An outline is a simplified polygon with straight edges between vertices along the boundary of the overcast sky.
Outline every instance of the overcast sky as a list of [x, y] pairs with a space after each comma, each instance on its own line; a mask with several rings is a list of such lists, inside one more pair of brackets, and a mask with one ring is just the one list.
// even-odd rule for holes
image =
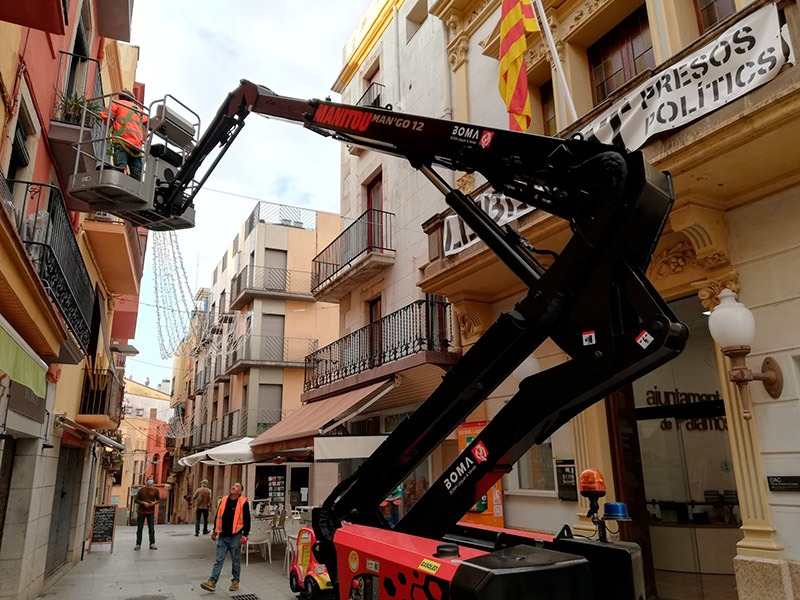
[[[329, 95], [338, 100], [330, 89], [342, 68], [342, 49], [369, 5], [371, 0], [261, 0], [257, 1], [181, 0], [135, 0], [131, 43], [140, 47], [137, 80], [146, 85], [146, 105], [169, 93], [196, 112], [204, 126], [212, 119], [228, 93], [236, 88], [242, 78], [265, 86], [280, 94], [300, 98], [323, 98]], [[211, 273], [235, 235], [255, 206], [257, 199], [333, 212], [339, 211], [339, 145], [294, 125], [250, 115], [243, 130], [195, 200], [197, 227], [177, 233], [191, 290], [211, 286]], [[126, 376], [142, 383], [148, 378], [152, 387], [171, 376], [171, 360], [161, 360], [157, 332], [153, 272], [153, 244], [149, 244], [140, 297], [141, 301], [134, 344], [140, 353], [126, 362]]]

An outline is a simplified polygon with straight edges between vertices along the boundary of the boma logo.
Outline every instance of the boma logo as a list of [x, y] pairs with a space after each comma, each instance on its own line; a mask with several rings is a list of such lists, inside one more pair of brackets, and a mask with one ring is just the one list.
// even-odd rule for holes
[[446, 489], [450, 490], [459, 483], [462, 478], [468, 474], [469, 469], [475, 465], [474, 461], [467, 455], [456, 467], [455, 469], [448, 473], [445, 482]]
[[472, 449], [472, 453], [475, 457], [478, 463], [482, 463], [488, 459], [488, 451], [483, 443], [484, 442], [478, 442], [476, 446]]

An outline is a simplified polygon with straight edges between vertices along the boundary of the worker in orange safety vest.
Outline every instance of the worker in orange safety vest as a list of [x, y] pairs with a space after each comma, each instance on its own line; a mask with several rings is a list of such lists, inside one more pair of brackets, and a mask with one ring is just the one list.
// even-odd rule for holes
[[211, 537], [217, 541], [217, 552], [216, 561], [213, 567], [211, 576], [208, 581], [201, 583], [201, 588], [208, 591], [215, 591], [217, 582], [227, 553], [230, 552], [232, 560], [232, 581], [230, 591], [238, 590], [240, 573], [241, 551], [241, 545], [246, 544], [250, 529], [250, 514], [248, 500], [242, 494], [243, 487], [241, 483], [235, 483], [231, 486], [229, 495], [222, 499], [217, 510], [214, 530]]
[[148, 118], [142, 106], [134, 100], [133, 93], [126, 89], [119, 94], [118, 100], [113, 100], [108, 111], [104, 110], [99, 113], [102, 119], [109, 119], [109, 111], [111, 115], [112, 138], [111, 143], [113, 153], [114, 165], [123, 169], [125, 173], [139, 181], [142, 169], [142, 151], [146, 134], [146, 125]]

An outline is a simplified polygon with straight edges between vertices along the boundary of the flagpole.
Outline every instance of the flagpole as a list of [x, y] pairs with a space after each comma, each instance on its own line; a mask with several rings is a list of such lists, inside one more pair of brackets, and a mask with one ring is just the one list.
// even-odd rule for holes
[[560, 60], [556, 50], [549, 26], [541, 0], [534, 0], [539, 14], [540, 29], [544, 32], [555, 66], [558, 77], [565, 97], [567, 101], [567, 108], [569, 109], [571, 120], [577, 121], [577, 114], [567, 82], [561, 66]]

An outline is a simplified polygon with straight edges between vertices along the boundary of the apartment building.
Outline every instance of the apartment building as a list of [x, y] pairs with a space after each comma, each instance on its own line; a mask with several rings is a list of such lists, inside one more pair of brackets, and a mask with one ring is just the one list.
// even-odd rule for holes
[[[447, 205], [424, 176], [399, 159], [354, 146], [342, 147], [341, 163], [342, 188], [341, 195], [342, 228], [335, 240], [312, 259], [315, 299], [339, 304], [338, 339], [307, 356], [302, 409], [252, 441], [256, 456], [290, 456], [292, 452], [306, 452], [314, 459], [310, 502], [319, 506], [337, 483], [348, 476], [440, 382], [442, 376], [461, 355], [450, 302], [438, 293], [427, 293], [418, 286], [427, 259], [427, 238], [420, 224], [444, 210]], [[391, 106], [396, 110], [445, 118], [452, 117], [451, 69], [446, 51], [447, 31], [443, 23], [429, 16], [425, 2], [373, 2], [344, 48], [344, 66], [332, 88], [347, 103], [369, 106]], [[383, 507], [390, 521], [401, 517], [427, 488], [429, 483], [457, 455], [457, 440], [449, 440], [398, 487], [394, 499]]]
[[[310, 269], [312, 258], [333, 239], [340, 228], [340, 215], [260, 201], [227, 248], [211, 276], [211, 288], [201, 288], [195, 297], [197, 307], [187, 339], [174, 359], [173, 407], [183, 416], [188, 438], [181, 441], [187, 455], [241, 439], [252, 439], [298, 409], [303, 388], [306, 356], [335, 339], [338, 327], [338, 307], [330, 302], [316, 301], [312, 293], [313, 275]], [[305, 455], [288, 465], [267, 455], [245, 467], [240, 464], [225, 466], [196, 465], [187, 471], [173, 461], [181, 497], [192, 493], [205, 478], [216, 496], [224, 496], [232, 483], [243, 480], [248, 498], [257, 499], [269, 477], [281, 477], [284, 484], [281, 503], [306, 504], [311, 466]], [[184, 502], [175, 517], [193, 521], [193, 513]]]
[[125, 355], [136, 351], [127, 342], [134, 337], [137, 305], [134, 300], [138, 298], [147, 234], [116, 218], [72, 212], [64, 184], [73, 172], [79, 119], [78, 105], [83, 99], [104, 94], [103, 67], [109, 80], [134, 82], [136, 60], [104, 65], [105, 51], [128, 53], [119, 42], [129, 40], [132, 2], [113, 3], [84, 0], [69, 2], [39, 1], [3, 4], [0, 10], [0, 200], [0, 420], [3, 424], [0, 476], [0, 597], [36, 598], [82, 557], [93, 505], [105, 501], [106, 464], [96, 446], [122, 449], [115, 434], [119, 421]]

